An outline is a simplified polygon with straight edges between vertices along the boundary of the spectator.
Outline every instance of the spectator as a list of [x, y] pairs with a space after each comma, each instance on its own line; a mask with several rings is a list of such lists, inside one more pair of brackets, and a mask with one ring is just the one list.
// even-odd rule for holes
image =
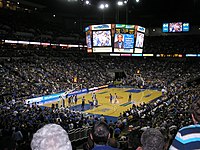
[[17, 145], [21, 145], [19, 144], [21, 143], [23, 139], [23, 135], [21, 131], [17, 128], [15, 130], [15, 126], [13, 129], [14, 129], [12, 136]]
[[108, 142], [110, 138], [109, 127], [105, 122], [96, 122], [93, 128], [92, 133], [93, 134], [90, 134], [92, 140], [93, 138], [94, 144], [94, 148], [91, 150], [117, 150], [117, 148], [113, 148], [113, 147], [107, 145]]
[[38, 130], [33, 136], [33, 138], [31, 142], [31, 149], [34, 150], [72, 150], [71, 142], [70, 141], [67, 133], [60, 125], [52, 124], [48, 124]]
[[150, 128], [145, 131], [143, 133], [141, 137], [141, 141], [142, 147], [138, 147], [137, 150], [163, 150], [164, 148], [165, 143], [164, 142], [164, 137], [161, 132], [157, 129], [153, 128]]
[[181, 128], [178, 132], [174, 140], [173, 141], [172, 145], [170, 146], [170, 150], [185, 150], [200, 149], [200, 123], [200, 99], [198, 100], [193, 102], [191, 108], [191, 112], [192, 118], [194, 125], [191, 125]]
[[117, 125], [114, 130], [114, 137], [117, 139], [121, 133], [121, 131], [119, 127]]

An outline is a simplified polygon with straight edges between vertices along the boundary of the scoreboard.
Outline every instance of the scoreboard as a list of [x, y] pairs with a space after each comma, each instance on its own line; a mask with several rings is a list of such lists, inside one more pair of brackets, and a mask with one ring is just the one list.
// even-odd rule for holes
[[92, 25], [85, 28], [86, 38], [87, 49], [88, 53], [131, 53], [142, 53], [143, 51], [143, 44], [144, 40], [145, 28], [137, 25], [117, 24], [102, 24], [98, 25]]

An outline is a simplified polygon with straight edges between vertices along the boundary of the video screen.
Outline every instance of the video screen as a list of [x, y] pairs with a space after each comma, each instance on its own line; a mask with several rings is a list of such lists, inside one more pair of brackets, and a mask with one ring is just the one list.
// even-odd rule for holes
[[144, 36], [144, 34], [139, 32], [137, 32], [136, 43], [135, 47], [142, 48], [143, 48]]
[[182, 22], [176, 22], [174, 23], [169, 23], [169, 32], [182, 32]]
[[137, 25], [117, 24], [100, 24], [98, 25], [89, 25], [91, 26], [85, 28], [86, 36], [86, 41], [87, 49], [88, 53], [118, 53], [124, 54], [137, 53], [142, 53], [143, 51], [143, 44], [144, 40], [145, 28], [141, 26]]
[[168, 32], [169, 31], [168, 28], [169, 27], [168, 23], [163, 23], [162, 31], [164, 32]]
[[135, 37], [134, 39], [135, 35], [134, 36], [135, 32], [135, 25], [116, 24], [115, 32], [114, 37], [114, 42], [113, 46], [114, 48], [114, 52], [131, 53], [133, 53], [134, 44], [135, 42], [134, 43]]
[[115, 34], [114, 47], [114, 48], [125, 49], [133, 49], [134, 45], [134, 35], [132, 34]]
[[189, 30], [189, 23], [183, 23], [183, 32], [188, 32]]
[[86, 42], [88, 50], [90, 48], [92, 48], [91, 37], [91, 35], [89, 33], [86, 37]]
[[96, 47], [109, 47], [113, 46], [111, 44], [111, 31], [109, 30], [106, 31], [106, 30], [102, 31], [93, 31], [93, 46]]

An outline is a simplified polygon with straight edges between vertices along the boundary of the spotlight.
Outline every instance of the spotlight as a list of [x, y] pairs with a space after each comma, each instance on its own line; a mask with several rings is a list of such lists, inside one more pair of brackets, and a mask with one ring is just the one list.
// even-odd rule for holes
[[128, 2], [128, 0], [124, 0], [124, 4], [127, 4]]
[[105, 8], [104, 4], [100, 4], [100, 7], [98, 8], [103, 9]]
[[86, 5], [90, 5], [90, 1], [88, 0], [85, 1]]
[[137, 4], [139, 1], [140, 0], [136, 0]]
[[117, 4], [118, 6], [122, 6], [123, 4], [123, 2], [122, 1], [118, 1]]
[[110, 6], [107, 4], [105, 4], [105, 8], [108, 8]]

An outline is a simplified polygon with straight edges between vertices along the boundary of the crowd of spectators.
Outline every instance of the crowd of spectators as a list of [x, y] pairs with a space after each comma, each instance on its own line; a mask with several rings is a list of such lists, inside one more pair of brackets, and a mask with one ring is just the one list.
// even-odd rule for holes
[[[74, 76], [78, 77], [83, 87], [89, 87], [112, 83], [112, 78], [108, 75], [109, 70], [118, 70], [122, 68], [126, 75], [122, 80], [124, 85], [130, 85], [137, 86], [137, 82], [134, 78], [134, 74], [138, 69], [145, 81], [146, 88], [155, 88], [160, 89], [164, 88], [168, 92], [161, 98], [148, 104], [142, 104], [138, 106], [133, 105], [133, 107], [120, 115], [118, 122], [108, 122], [114, 138], [120, 139], [120, 133], [125, 129], [128, 124], [138, 128], [126, 135], [126, 141], [128, 145], [123, 146], [127, 148], [127, 146], [135, 148], [140, 145], [139, 138], [134, 142], [130, 139], [141, 136], [141, 129], [152, 127], [160, 129], [164, 133], [166, 142], [170, 143], [174, 135], [179, 128], [192, 123], [188, 112], [189, 106], [193, 101], [199, 98], [199, 85], [193, 80], [198, 78], [200, 73], [198, 67], [200, 65], [198, 61], [182, 60], [183, 61], [148, 59], [137, 59], [113, 57], [97, 57], [96, 59], [77, 57], [42, 57], [6, 58], [1, 61], [1, 71], [2, 75], [1, 90], [1, 96], [4, 100], [1, 105], [1, 134], [3, 138], [7, 134], [7, 139], [12, 138], [14, 134], [18, 132], [19, 139], [15, 139], [13, 143], [17, 142], [21, 147], [28, 146], [33, 133], [42, 126], [47, 123], [55, 123], [59, 124], [66, 130], [81, 128], [85, 126], [91, 126], [94, 122], [99, 120], [98, 117], [85, 115], [80, 112], [76, 112], [65, 109], [62, 110], [46, 108], [44, 110], [37, 106], [30, 107], [29, 105], [24, 105], [23, 101], [28, 98], [49, 94], [65, 90], [70, 87]], [[20, 137], [19, 130], [24, 138]]]
[[194, 53], [199, 53], [199, 35], [184, 35], [176, 36], [176, 37], [173, 35], [169, 36], [164, 36], [160, 37], [160, 36], [145, 37], [144, 49], [144, 53], [169, 54], [181, 54]]
[[[164, 134], [167, 145], [168, 143], [167, 149], [170, 145], [178, 129], [188, 125], [192, 124], [192, 120], [190, 112], [189, 112], [192, 102], [196, 101], [200, 98], [199, 93], [200, 84], [196, 82], [199, 82], [199, 72], [195, 66], [200, 64], [198, 63], [190, 64], [189, 66], [181, 62], [181, 64], [177, 63], [177, 64], [172, 63], [170, 67], [166, 68], [166, 72], [164, 70], [154, 72], [155, 80], [150, 80], [155, 82], [155, 87], [160, 85], [159, 83], [164, 84], [160, 87], [165, 87], [167, 93], [161, 98], [151, 102], [147, 104], [143, 103], [138, 106], [133, 105], [131, 109], [126, 111], [121, 115], [128, 118], [133, 121], [129, 121], [130, 125], [135, 127], [139, 127], [139, 129], [153, 128], [157, 128]], [[136, 131], [126, 137], [132, 138], [138, 136], [141, 134], [136, 128]], [[137, 140], [131, 143], [136, 146], [139, 141]], [[181, 68], [181, 65], [184, 69], [186, 66], [187, 70], [183, 71]], [[165, 77], [163, 75], [166, 73], [167, 76]], [[198, 79], [197, 81], [190, 79]], [[162, 80], [163, 78], [167, 78], [168, 79]], [[166, 63], [162, 63], [163, 66]], [[170, 74], [167, 73], [169, 70]], [[160, 79], [158, 78], [163, 77]]]
[[[127, 149], [135, 149], [139, 146], [141, 146], [140, 139], [142, 132], [148, 128], [158, 128], [163, 134], [165, 138], [166, 149], [169, 147], [178, 129], [192, 123], [190, 115], [188, 111], [191, 103], [200, 98], [200, 90], [199, 80], [200, 76], [199, 61], [194, 59], [181, 59], [177, 60], [171, 59], [139, 58], [93, 56], [95, 57], [84, 56], [80, 51], [76, 53], [72, 50], [68, 52], [58, 49], [35, 47], [18, 48], [17, 46], [5, 47], [2, 44], [0, 52], [1, 55], [0, 64], [1, 81], [0, 86], [0, 134], [1, 148], [7, 148], [30, 149], [30, 143], [33, 133], [46, 124], [51, 123], [55, 123], [60, 125], [67, 131], [79, 128], [89, 127], [98, 121], [104, 121], [108, 124], [112, 139], [108, 143], [116, 148]], [[115, 79], [109, 73], [115, 71], [123, 71], [125, 75], [120, 80], [122, 85], [127, 86], [140, 87], [141, 85], [134, 75], [138, 70], [145, 84], [143, 86], [148, 89], [164, 89], [166, 92], [162, 97], [147, 104], [142, 103], [138, 106], [134, 106], [121, 114], [117, 122], [108, 122], [102, 115], [99, 119], [96, 115], [89, 115], [81, 112], [77, 112], [64, 108], [60, 109], [42, 108], [36, 105], [31, 106], [24, 103], [26, 99], [65, 91], [72, 88], [73, 78], [77, 77], [79, 86], [81, 84], [83, 89], [108, 84], [112, 84]], [[8, 17], [0, 23], [0, 38], [5, 38], [21, 40], [28, 40], [46, 42], [61, 42], [66, 36], [63, 32], [61, 27], [55, 26], [50, 28], [41, 27], [39, 20], [36, 24], [32, 21], [27, 23], [15, 21], [19, 18], [20, 14], [15, 14], [15, 12], [6, 12], [2, 11], [2, 18]], [[175, 38], [167, 36], [165, 37], [148, 37], [145, 39], [144, 52], [153, 53], [188, 53], [199, 53], [199, 36], [182, 36]], [[123, 130], [127, 130], [127, 127], [131, 127], [124, 136], [120, 136]], [[27, 17], [35, 18], [33, 14], [27, 14], [23, 20], [27, 20]], [[121, 141], [120, 146], [118, 141], [112, 141], [113, 139]], [[80, 41], [80, 36], [76, 40]], [[84, 148], [91, 149], [90, 146]]]

